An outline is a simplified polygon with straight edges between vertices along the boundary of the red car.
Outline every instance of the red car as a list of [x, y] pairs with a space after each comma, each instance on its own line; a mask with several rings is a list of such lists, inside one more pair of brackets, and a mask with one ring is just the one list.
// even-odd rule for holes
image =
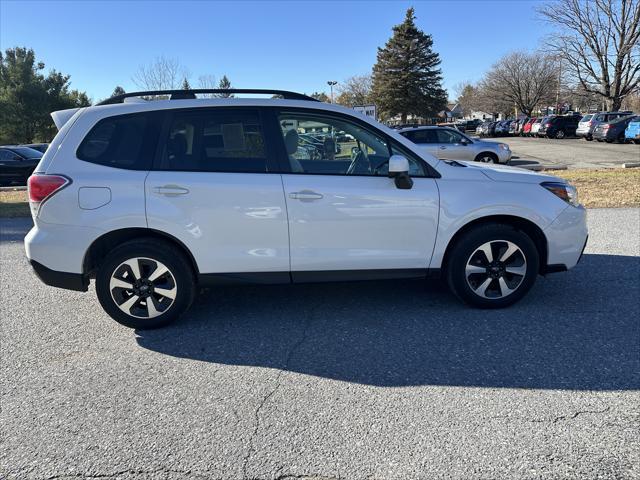
[[529, 137], [532, 124], [536, 121], [537, 117], [533, 117], [530, 119], [524, 125], [522, 131], [522, 135], [527, 136]]

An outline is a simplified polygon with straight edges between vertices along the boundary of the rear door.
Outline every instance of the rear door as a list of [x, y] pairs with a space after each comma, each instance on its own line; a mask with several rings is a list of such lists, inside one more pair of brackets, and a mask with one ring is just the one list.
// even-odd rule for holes
[[[409, 270], [418, 276], [423, 276], [431, 258], [437, 227], [439, 198], [435, 180], [428, 177], [424, 162], [388, 139], [385, 134], [351, 116], [314, 110], [287, 109], [277, 112], [274, 122], [279, 129], [283, 164], [290, 172], [282, 175], [289, 219], [292, 276], [295, 281], [317, 280], [335, 278], [368, 278], [407, 275]], [[414, 183], [412, 189], [399, 189], [388, 175], [388, 160], [392, 153], [401, 153], [409, 158]], [[312, 132], [321, 132], [328, 138], [335, 138], [339, 148], [326, 148], [310, 157], [299, 137]], [[347, 133], [337, 137], [336, 132]]]
[[242, 273], [271, 274], [262, 276], [265, 280], [286, 281], [289, 277], [289, 243], [286, 211], [281, 180], [271, 148], [267, 142], [260, 110], [248, 108], [197, 108], [169, 112], [164, 126], [154, 168], [146, 179], [147, 218], [149, 227], [168, 233], [182, 241], [192, 253], [202, 274]]

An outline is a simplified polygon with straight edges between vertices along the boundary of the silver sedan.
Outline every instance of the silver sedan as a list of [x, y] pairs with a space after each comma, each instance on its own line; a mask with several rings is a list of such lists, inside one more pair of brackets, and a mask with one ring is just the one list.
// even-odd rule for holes
[[452, 128], [432, 126], [424, 126], [403, 129], [398, 132], [438, 158], [450, 160], [475, 161], [490, 163], [501, 163], [505, 164], [511, 159], [512, 153], [508, 145], [504, 143], [472, 139]]

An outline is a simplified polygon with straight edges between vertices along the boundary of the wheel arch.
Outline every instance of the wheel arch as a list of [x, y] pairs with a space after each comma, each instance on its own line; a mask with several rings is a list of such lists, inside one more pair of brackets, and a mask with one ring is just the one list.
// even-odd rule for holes
[[482, 151], [479, 153], [474, 157], [474, 161], [479, 161], [478, 159], [482, 157], [483, 156], [489, 156], [493, 158], [495, 163], [499, 161], [499, 157], [495, 152], [488, 150], [485, 151]]
[[100, 265], [100, 261], [105, 257], [108, 252], [117, 246], [127, 241], [145, 238], [148, 239], [156, 239], [171, 244], [188, 258], [193, 269], [194, 274], [198, 275], [199, 271], [197, 263], [189, 249], [178, 239], [166, 233], [154, 229], [139, 227], [133, 227], [115, 230], [108, 232], [94, 240], [85, 254], [83, 262], [83, 274], [92, 276]]
[[538, 251], [539, 257], [539, 273], [545, 273], [548, 259], [548, 242], [546, 236], [541, 228], [533, 222], [525, 218], [512, 215], [490, 215], [483, 217], [477, 218], [465, 224], [457, 230], [448, 243], [442, 260], [441, 271], [446, 271], [449, 256], [455, 245], [466, 233], [478, 226], [492, 224], [507, 225], [525, 233], [532, 239]]

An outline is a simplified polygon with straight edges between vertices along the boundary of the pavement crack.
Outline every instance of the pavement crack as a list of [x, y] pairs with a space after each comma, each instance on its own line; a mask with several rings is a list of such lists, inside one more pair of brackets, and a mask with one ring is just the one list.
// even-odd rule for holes
[[[288, 368], [293, 357], [297, 351], [303, 344], [306, 341], [307, 333], [313, 318], [315, 309], [312, 309], [307, 318], [300, 337], [291, 347], [287, 353], [285, 360], [276, 377], [273, 388], [265, 395], [257, 407], [254, 413], [255, 421], [255, 427], [249, 439], [249, 445], [243, 461], [243, 479], [247, 479], [247, 470], [249, 463], [251, 457], [255, 451], [254, 440], [260, 428], [260, 414], [264, 406], [280, 387], [281, 383], [281, 377]], [[283, 479], [290, 478], [297, 478], [293, 476], [289, 475], [278, 477]], [[299, 478], [314, 478], [303, 476]]]
[[574, 412], [572, 415], [559, 416], [554, 418], [552, 422], [554, 424], [560, 421], [568, 420], [572, 420], [583, 414], [600, 414], [608, 412], [610, 409], [610, 407], [606, 407], [602, 410], [582, 410]]
[[76, 478], [89, 479], [100, 479], [117, 478], [123, 475], [142, 476], [146, 476], [159, 473], [172, 474], [178, 474], [190, 479], [202, 479], [209, 478], [204, 475], [195, 473], [190, 470], [177, 470], [166, 468], [160, 468], [151, 470], [141, 469], [126, 469], [108, 473], [71, 473], [57, 474], [47, 477], [46, 480], [52, 480]]

